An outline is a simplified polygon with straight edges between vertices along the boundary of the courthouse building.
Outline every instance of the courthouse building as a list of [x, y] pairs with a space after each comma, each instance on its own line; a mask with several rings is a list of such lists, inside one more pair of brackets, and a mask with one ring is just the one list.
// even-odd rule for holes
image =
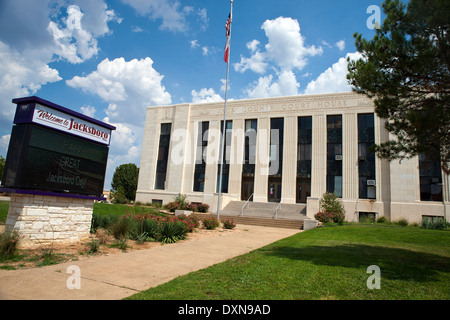
[[[340, 93], [231, 101], [227, 103], [225, 146], [222, 182], [221, 210], [233, 201], [271, 202], [303, 205], [309, 218], [319, 211], [319, 200], [325, 192], [335, 192], [346, 207], [346, 221], [357, 221], [364, 216], [380, 217], [384, 216], [392, 221], [404, 218], [411, 222], [420, 222], [424, 216], [444, 216], [444, 203], [450, 213], [449, 194], [449, 182], [441, 170], [439, 162], [424, 155], [407, 160], [390, 162], [377, 158], [369, 149], [371, 145], [392, 139], [384, 127], [384, 121], [375, 115], [373, 102], [365, 96], [350, 92]], [[224, 103], [179, 104], [170, 106], [149, 107], [147, 111], [136, 201], [167, 204], [179, 193], [187, 195], [189, 201], [209, 204], [211, 212], [217, 212], [219, 177], [220, 138], [223, 124]]]

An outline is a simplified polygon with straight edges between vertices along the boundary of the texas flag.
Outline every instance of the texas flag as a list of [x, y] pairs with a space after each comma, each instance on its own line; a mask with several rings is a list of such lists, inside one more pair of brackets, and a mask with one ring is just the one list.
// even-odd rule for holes
[[231, 32], [231, 24], [232, 20], [231, 13], [229, 15], [225, 26], [226, 30], [226, 34], [227, 40], [225, 48], [224, 60], [227, 64], [228, 63], [229, 57]]

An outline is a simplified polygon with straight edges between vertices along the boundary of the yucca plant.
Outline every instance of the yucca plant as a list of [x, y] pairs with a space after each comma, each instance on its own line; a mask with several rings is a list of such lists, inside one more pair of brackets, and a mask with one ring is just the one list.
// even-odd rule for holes
[[187, 229], [184, 223], [180, 221], [164, 221], [160, 226], [160, 241], [163, 243], [175, 243], [180, 240], [186, 239], [186, 235]]

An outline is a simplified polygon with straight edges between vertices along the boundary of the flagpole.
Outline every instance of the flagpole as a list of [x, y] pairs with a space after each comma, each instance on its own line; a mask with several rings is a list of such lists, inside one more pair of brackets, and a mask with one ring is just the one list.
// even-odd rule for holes
[[229, 69], [230, 62], [231, 46], [231, 36], [233, 1], [234, 0], [230, 0], [231, 2], [230, 16], [229, 35], [228, 53], [227, 66], [227, 70], [225, 90], [225, 94], [224, 113], [222, 130], [221, 141], [220, 159], [219, 157], [220, 164], [219, 187], [218, 197], [217, 214], [217, 219], [220, 220], [220, 207], [221, 201], [222, 185], [223, 165], [225, 144], [226, 126], [226, 113], [228, 94]]

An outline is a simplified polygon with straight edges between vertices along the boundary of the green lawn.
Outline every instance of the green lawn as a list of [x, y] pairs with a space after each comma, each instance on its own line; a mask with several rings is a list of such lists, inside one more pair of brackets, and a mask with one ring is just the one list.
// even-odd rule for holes
[[158, 215], [158, 209], [153, 208], [149, 207], [131, 206], [115, 204], [95, 203], [93, 210], [94, 214], [105, 215], [114, 215], [121, 216], [125, 214], [131, 213], [135, 214], [148, 213]]
[[[280, 300], [303, 299], [365, 299], [441, 299], [448, 300], [450, 296], [450, 232], [389, 225], [347, 225], [341, 226], [319, 228], [303, 232], [265, 247], [208, 268], [179, 277], [169, 282], [132, 296], [128, 299], [217, 299], [230, 300], [237, 299]], [[378, 265], [381, 271], [381, 289], [367, 289], [367, 280], [372, 274], [367, 274], [367, 268], [371, 265]]]
[[9, 207], [9, 201], [0, 201], [0, 223], [5, 223], [6, 221], [7, 216]]

